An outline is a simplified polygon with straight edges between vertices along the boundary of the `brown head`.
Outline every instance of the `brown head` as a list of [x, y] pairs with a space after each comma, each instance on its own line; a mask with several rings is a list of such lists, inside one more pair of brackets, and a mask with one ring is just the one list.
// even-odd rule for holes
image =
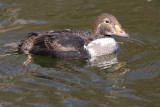
[[115, 35], [123, 37], [125, 37], [129, 38], [129, 35], [126, 33], [125, 32], [122, 28], [120, 24], [116, 18], [114, 16], [107, 13], [103, 13], [98, 16], [97, 17], [95, 20], [94, 24], [93, 25], [93, 34], [98, 37], [99, 36], [105, 36], [109, 35], [107, 36]]

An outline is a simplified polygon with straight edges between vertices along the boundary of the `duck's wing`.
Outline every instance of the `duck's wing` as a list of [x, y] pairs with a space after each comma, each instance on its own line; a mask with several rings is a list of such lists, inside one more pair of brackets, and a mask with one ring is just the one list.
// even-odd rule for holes
[[80, 37], [74, 34], [68, 33], [54, 33], [53, 35], [49, 35], [45, 36], [44, 43], [47, 49], [49, 49], [61, 51], [73, 51], [82, 50], [84, 46], [84, 40]]
[[87, 44], [95, 38], [91, 31], [87, 30], [75, 29], [65, 29], [63, 30], [52, 31], [55, 33], [68, 33], [76, 35], [80, 37], [84, 40], [84, 44], [87, 45], [89, 45]]
[[84, 57], [88, 57], [88, 54], [84, 48], [84, 39], [80, 37], [77, 35], [67, 32], [53, 32], [51, 33], [45, 33], [35, 34], [33, 33], [28, 36], [27, 39], [23, 40], [22, 42], [23, 42], [20, 47], [23, 51], [27, 50], [28, 52], [29, 53], [37, 55], [50, 56], [54, 57], [67, 58], [75, 58]]

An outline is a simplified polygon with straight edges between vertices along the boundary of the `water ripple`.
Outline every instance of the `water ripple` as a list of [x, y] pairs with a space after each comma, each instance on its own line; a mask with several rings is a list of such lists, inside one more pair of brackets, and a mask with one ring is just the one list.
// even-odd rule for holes
[[87, 104], [88, 104], [88, 102], [83, 100], [77, 99], [71, 97], [66, 99], [62, 101], [61, 102], [61, 103], [68, 107], [77, 106], [83, 106]]
[[[61, 91], [65, 91], [78, 90], [72, 86], [68, 86], [60, 82], [56, 81], [54, 81], [46, 79], [42, 78], [44, 79], [40, 78], [36, 78], [34, 79], [30, 79], [28, 80], [27, 78], [27, 82], [35, 83], [41, 85], [51, 87], [57, 88], [56, 89]], [[25, 81], [25, 79], [21, 79], [24, 81]]]
[[[35, 0], [31, 2], [23, 0], [1, 0], [0, 3], [0, 75], [0, 106], [49, 106], [47, 107], [60, 106], [88, 106], [92, 107], [94, 106], [98, 107], [115, 106], [150, 106], [148, 105], [159, 106], [159, 75], [160, 55], [159, 20], [159, 1], [153, 0], [152, 2], [140, 1], [136, 1], [127, 2], [127, 0], [123, 2], [116, 2], [116, 0], [91, 1], [77, 0], [73, 0], [69, 1], [65, 0], [47, 0], [43, 1]], [[85, 59], [60, 59], [37, 56], [33, 56], [33, 61], [25, 67], [21, 66], [27, 57], [23, 54], [19, 53], [14, 50], [3, 46], [5, 43], [17, 42], [23, 38], [25, 34], [32, 31], [36, 31], [38, 32], [46, 30], [63, 29], [70, 28], [91, 29], [91, 24], [96, 15], [103, 12], [107, 12], [115, 15], [125, 29], [126, 27], [131, 35], [131, 39], [119, 38], [115, 37], [120, 47], [117, 56], [103, 56], [102, 58], [89, 60]]]
[[120, 94], [119, 96], [127, 98], [129, 98], [140, 101], [145, 101], [149, 102], [150, 101], [143, 98], [139, 97], [135, 95], [129, 94]]

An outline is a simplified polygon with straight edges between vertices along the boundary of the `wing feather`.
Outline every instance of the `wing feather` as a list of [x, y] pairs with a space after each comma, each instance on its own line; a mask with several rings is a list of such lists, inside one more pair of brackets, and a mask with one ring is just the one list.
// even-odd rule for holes
[[[19, 50], [20, 49], [26, 53], [29, 53], [37, 55], [52, 56], [52, 57], [69, 58], [84, 57], [88, 56], [88, 54], [84, 48], [84, 46], [86, 42], [87, 39], [82, 35], [78, 32], [76, 32], [72, 30], [64, 30], [62, 31], [53, 31], [47, 32], [33, 33], [29, 33], [28, 36], [26, 36], [24, 40], [22, 40], [19, 46]], [[88, 34], [87, 36], [89, 36]]]

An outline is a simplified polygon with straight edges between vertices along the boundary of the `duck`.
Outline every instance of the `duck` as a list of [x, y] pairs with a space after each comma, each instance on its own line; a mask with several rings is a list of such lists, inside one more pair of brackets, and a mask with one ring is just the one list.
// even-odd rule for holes
[[57, 58], [86, 58], [100, 56], [108, 54], [111, 54], [117, 51], [119, 47], [118, 46], [117, 42], [115, 40], [112, 36], [115, 35], [127, 38], [129, 38], [129, 34], [128, 34], [122, 29], [121, 25], [116, 18], [116, 17], [110, 14], [106, 13], [102, 13], [96, 17], [93, 24], [92, 29], [92, 31], [87, 30], [75, 29], [54, 30], [43, 32], [34, 32], [28, 33], [26, 37], [22, 40], [20, 41], [18, 45], [18, 49], [26, 54], [35, 55], [47, 56]]

